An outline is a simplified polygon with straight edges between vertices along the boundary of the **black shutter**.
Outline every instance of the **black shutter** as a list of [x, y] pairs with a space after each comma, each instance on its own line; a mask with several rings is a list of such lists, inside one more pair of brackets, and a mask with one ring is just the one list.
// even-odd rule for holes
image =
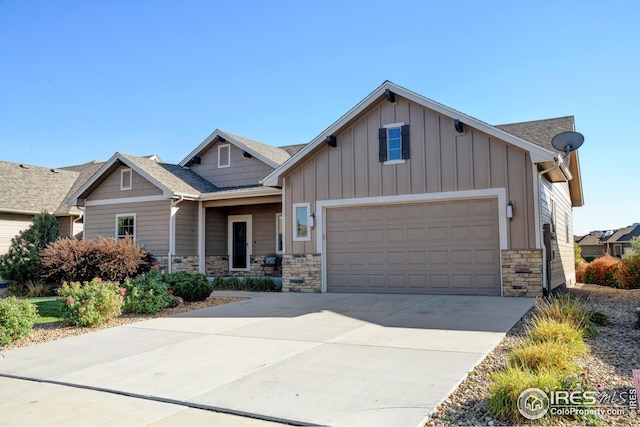
[[383, 162], [387, 161], [387, 132], [386, 128], [379, 128], [379, 162]]
[[409, 129], [409, 125], [403, 125], [402, 127], [401, 125], [402, 153], [402, 159], [409, 159], [410, 157], [410, 146]]

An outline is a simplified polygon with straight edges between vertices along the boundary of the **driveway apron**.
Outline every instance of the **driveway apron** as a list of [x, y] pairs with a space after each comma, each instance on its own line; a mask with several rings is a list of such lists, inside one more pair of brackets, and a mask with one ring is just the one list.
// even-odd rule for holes
[[[24, 425], [92, 424], [97, 425], [187, 425], [210, 424], [239, 425], [265, 421], [279, 421], [293, 424], [418, 426], [433, 411], [533, 305], [533, 299], [467, 296], [351, 294], [302, 294], [288, 293], [256, 294], [234, 293], [250, 299], [170, 317], [159, 318], [4, 352], [0, 358], [0, 424]], [[70, 402], [83, 409], [66, 407], [74, 415], [60, 415], [60, 406]], [[15, 400], [17, 390], [21, 396], [37, 396]]]

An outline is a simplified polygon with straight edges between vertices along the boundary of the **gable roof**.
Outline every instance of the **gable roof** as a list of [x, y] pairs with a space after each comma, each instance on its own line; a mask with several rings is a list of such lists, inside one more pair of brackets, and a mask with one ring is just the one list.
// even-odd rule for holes
[[602, 236], [588, 234], [584, 236], [582, 236], [576, 240], [576, 243], [581, 246], [593, 246], [604, 245], [603, 241], [602, 240]]
[[330, 126], [313, 140], [282, 165], [269, 175], [262, 181], [264, 185], [275, 186], [281, 185], [281, 176], [318, 147], [325, 142], [326, 136], [336, 133], [344, 126], [369, 107], [383, 98], [387, 89], [395, 94], [446, 116], [457, 119], [470, 126], [529, 152], [534, 163], [549, 162], [555, 162], [556, 152], [536, 144], [453, 109], [388, 81], [385, 82]]
[[79, 179], [80, 173], [72, 170], [54, 169], [10, 162], [0, 161], [0, 211], [12, 213], [34, 215], [44, 211], [58, 215], [81, 212], [76, 208], [66, 205], [66, 197]]
[[551, 144], [552, 138], [562, 132], [571, 131], [575, 131], [575, 123], [574, 116], [563, 117], [539, 120], [499, 125], [494, 126], [500, 129], [526, 140], [534, 143], [551, 151], [558, 152]]
[[609, 243], [625, 243], [630, 242], [633, 237], [640, 236], [640, 225], [631, 225], [633, 226], [626, 227], [619, 229], [612, 234], [608, 239], [604, 240], [604, 242]]
[[69, 197], [69, 203], [73, 205], [78, 204], [78, 199], [83, 199], [92, 191], [111, 173], [121, 165], [126, 165], [163, 191], [163, 195], [168, 198], [175, 197], [198, 198], [200, 193], [216, 191], [217, 187], [194, 172], [178, 165], [163, 163], [154, 160], [150, 157], [139, 157], [117, 152], [100, 167], [98, 171]]
[[287, 150], [265, 144], [221, 130], [217, 129], [208, 136], [201, 144], [179, 163], [180, 166], [188, 166], [192, 163], [192, 159], [199, 156], [217, 142], [224, 141], [231, 143], [240, 149], [249, 153], [254, 157], [274, 168], [278, 167], [292, 156], [287, 151]]

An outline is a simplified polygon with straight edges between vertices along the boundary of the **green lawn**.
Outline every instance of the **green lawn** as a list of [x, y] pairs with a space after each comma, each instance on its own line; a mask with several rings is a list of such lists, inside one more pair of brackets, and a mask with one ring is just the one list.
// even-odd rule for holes
[[36, 305], [38, 310], [39, 316], [38, 321], [37, 319], [36, 324], [46, 323], [60, 321], [60, 312], [64, 302], [54, 297], [46, 297], [42, 298], [29, 298], [28, 301]]

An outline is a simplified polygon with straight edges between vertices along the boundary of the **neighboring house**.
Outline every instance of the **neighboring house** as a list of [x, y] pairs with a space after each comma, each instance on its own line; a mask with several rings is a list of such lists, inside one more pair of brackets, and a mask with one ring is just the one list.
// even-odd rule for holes
[[85, 208], [85, 237], [131, 235], [155, 255], [164, 269], [171, 271], [200, 271], [210, 275], [271, 273], [262, 266], [265, 256], [282, 254], [282, 282], [284, 291], [413, 293], [535, 296], [562, 284], [575, 284], [573, 252], [572, 208], [583, 204], [578, 155], [573, 151], [567, 160], [549, 145], [554, 134], [574, 130], [573, 116], [495, 127], [430, 100], [387, 81], [308, 144], [275, 148], [218, 129], [176, 166], [156, 160], [117, 153], [68, 199], [70, 204]]
[[580, 247], [582, 256], [584, 258], [590, 259], [600, 257], [605, 254], [605, 243], [604, 245], [603, 240], [605, 233], [603, 232], [593, 232], [584, 236], [576, 236], [575, 243]]
[[262, 186], [259, 181], [289, 158], [296, 147], [277, 148], [222, 131], [216, 130], [178, 165], [162, 163], [158, 160], [117, 153], [71, 197], [70, 202], [84, 207], [86, 213], [85, 234], [87, 238], [98, 236], [117, 237], [132, 236], [156, 257], [164, 271], [201, 271], [209, 275], [230, 274], [260, 274], [273, 271], [262, 266], [265, 257], [282, 252], [282, 203], [281, 190]]
[[386, 81], [372, 93], [265, 179], [263, 184], [283, 188], [285, 244], [283, 287], [290, 290], [501, 295], [542, 295], [543, 276], [547, 288], [575, 284], [572, 207], [583, 205], [578, 155], [573, 151], [567, 160], [549, 145], [555, 133], [574, 130], [573, 117], [494, 127]]
[[631, 226], [619, 229], [614, 232], [603, 241], [606, 253], [619, 258], [623, 256], [633, 254], [631, 240], [635, 237], [640, 236], [640, 224], [634, 224]]
[[63, 236], [77, 237], [81, 234], [83, 212], [75, 206], [71, 206], [66, 203], [69, 196], [90, 176], [98, 169], [99, 163], [92, 162], [87, 164], [57, 169], [0, 161], [0, 255], [6, 253], [11, 243], [11, 239], [30, 226], [34, 215], [44, 212], [56, 215], [60, 226], [60, 231]]

